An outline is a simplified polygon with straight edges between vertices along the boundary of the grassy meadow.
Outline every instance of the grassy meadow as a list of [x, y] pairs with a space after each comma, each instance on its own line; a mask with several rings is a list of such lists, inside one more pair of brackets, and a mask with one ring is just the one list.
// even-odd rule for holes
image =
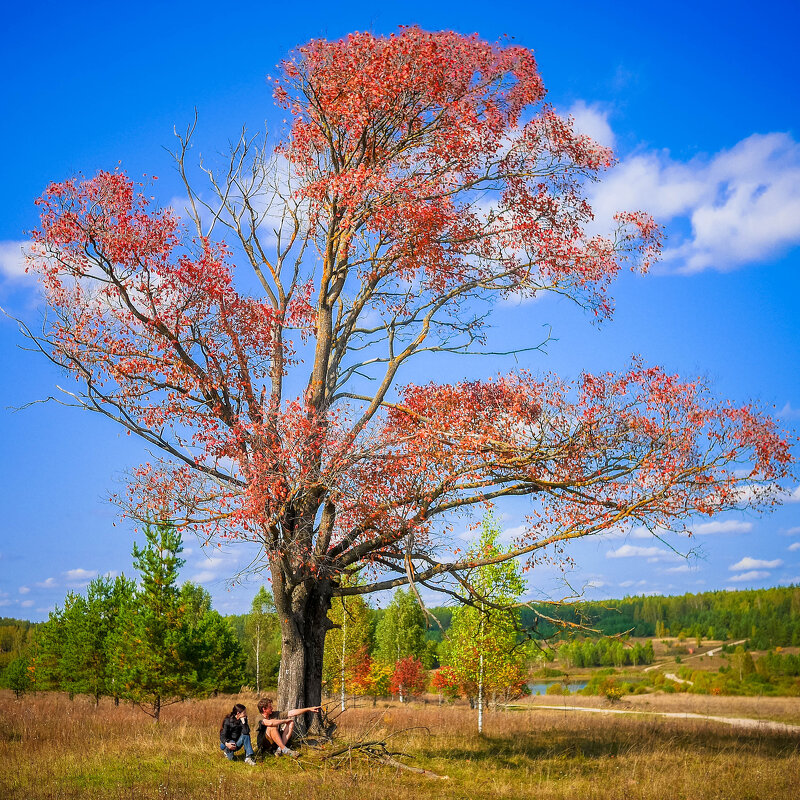
[[[800, 780], [800, 735], [740, 729], [709, 721], [545, 710], [536, 706], [560, 704], [604, 706], [600, 698], [532, 698], [510, 711], [486, 712], [483, 736], [476, 734], [476, 712], [463, 705], [379, 703], [349, 710], [338, 718], [337, 741], [323, 749], [304, 748], [299, 760], [270, 758], [254, 767], [226, 761], [217, 748], [220, 720], [235, 702], [244, 702], [256, 720], [255, 697], [242, 695], [182, 703], [165, 708], [159, 726], [136, 708], [104, 700], [97, 709], [88, 698], [42, 693], [16, 701], [9, 691], [0, 694], [0, 797], [39, 800], [83, 798], [211, 798], [245, 800], [260, 798], [330, 798], [334, 800], [390, 800], [414, 796], [477, 800], [484, 798], [581, 798], [626, 798], [648, 800], [677, 798], [795, 798]], [[666, 710], [800, 722], [800, 699], [670, 696], [650, 695], [614, 706], [634, 710]], [[325, 760], [325, 756], [349, 742], [384, 739], [402, 762], [449, 778], [442, 780], [370, 762], [358, 754]]]

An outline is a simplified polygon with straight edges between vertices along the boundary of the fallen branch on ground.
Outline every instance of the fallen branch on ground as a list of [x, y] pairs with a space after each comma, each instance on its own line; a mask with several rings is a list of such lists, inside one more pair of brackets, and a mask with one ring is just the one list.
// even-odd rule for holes
[[[335, 768], [345, 761], [351, 763], [354, 756], [362, 756], [365, 760], [401, 769], [432, 778], [441, 779], [449, 779], [447, 775], [440, 775], [419, 767], [413, 767], [398, 760], [396, 756], [411, 758], [409, 754], [398, 751], [389, 751], [387, 745], [388, 739], [400, 733], [405, 733], [417, 728], [409, 728], [393, 732], [383, 739], [361, 740], [349, 743], [340, 747], [322, 758], [322, 762], [331, 762]], [[375, 728], [373, 724], [369, 732]], [[421, 728], [429, 733], [429, 729]]]

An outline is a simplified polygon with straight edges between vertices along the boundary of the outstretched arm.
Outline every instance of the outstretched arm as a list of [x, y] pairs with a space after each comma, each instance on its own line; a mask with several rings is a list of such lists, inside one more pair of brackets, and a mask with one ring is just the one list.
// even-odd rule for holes
[[287, 712], [287, 716], [290, 718], [298, 716], [307, 712], [317, 712], [321, 710], [321, 705], [316, 706], [291, 710]]

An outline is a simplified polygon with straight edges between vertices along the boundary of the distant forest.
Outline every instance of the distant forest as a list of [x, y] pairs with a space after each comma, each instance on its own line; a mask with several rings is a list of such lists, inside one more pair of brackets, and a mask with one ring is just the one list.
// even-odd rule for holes
[[[688, 638], [747, 640], [751, 649], [763, 650], [778, 646], [800, 646], [800, 585], [765, 589], [738, 591], [716, 591], [676, 596], [635, 596], [622, 599], [580, 603], [555, 609], [548, 607], [542, 612], [570, 622], [580, 622], [606, 636], [630, 631], [632, 636], [643, 637], [684, 636]], [[524, 623], [535, 626], [535, 613], [527, 609], [523, 614]], [[539, 625], [538, 632], [544, 636], [556, 634], [551, 625]]]
[[[765, 589], [736, 591], [716, 591], [676, 596], [638, 596], [615, 600], [580, 602], [556, 608], [550, 605], [537, 607], [543, 614], [586, 626], [601, 636], [611, 636], [630, 632], [631, 636], [649, 638], [669, 636], [700, 637], [704, 639], [748, 640], [751, 649], [763, 650], [778, 646], [800, 646], [800, 585]], [[522, 609], [522, 624], [529, 630], [535, 630], [537, 635], [546, 638], [564, 636], [552, 625], [537, 618], [535, 606]], [[446, 631], [453, 611], [449, 606], [430, 609]], [[429, 638], [441, 640], [441, 632], [435, 626], [428, 631]]]

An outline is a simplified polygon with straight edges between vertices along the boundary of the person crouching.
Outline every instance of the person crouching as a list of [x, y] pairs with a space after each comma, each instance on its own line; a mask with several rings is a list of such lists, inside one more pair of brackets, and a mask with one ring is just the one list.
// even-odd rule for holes
[[254, 754], [250, 737], [250, 730], [247, 718], [245, 705], [236, 703], [230, 713], [223, 720], [220, 732], [220, 749], [228, 760], [233, 760], [235, 752], [244, 746], [246, 765], [255, 766]]
[[317, 712], [321, 710], [321, 706], [317, 706], [291, 710], [285, 713], [274, 710], [272, 698], [263, 698], [258, 701], [257, 706], [262, 715], [257, 728], [257, 746], [260, 753], [274, 752], [276, 757], [284, 755], [297, 757], [298, 753], [288, 747], [294, 730], [295, 718], [307, 712]]

